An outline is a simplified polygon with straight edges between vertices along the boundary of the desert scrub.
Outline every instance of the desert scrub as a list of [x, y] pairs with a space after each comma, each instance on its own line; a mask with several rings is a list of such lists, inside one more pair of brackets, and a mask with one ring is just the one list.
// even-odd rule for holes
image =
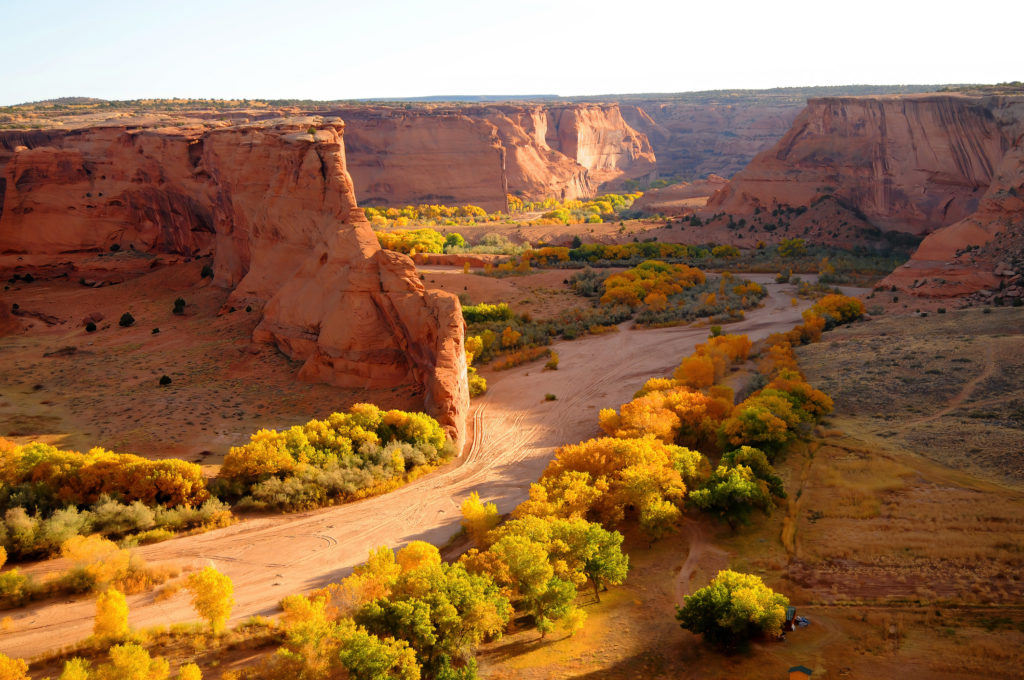
[[[474, 355], [474, 361], [479, 364], [489, 362], [501, 353], [548, 345], [556, 338], [571, 340], [593, 332], [603, 332], [631, 318], [632, 312], [626, 305], [575, 308], [563, 311], [553, 319], [537, 320], [515, 314], [510, 319], [473, 322], [468, 325], [467, 336], [480, 338], [479, 350]], [[513, 339], [511, 344], [503, 341]], [[506, 335], [506, 330], [513, 331]]]
[[658, 292], [648, 294], [639, 308], [636, 317], [637, 324], [645, 326], [666, 326], [693, 321], [702, 318], [723, 319], [742, 318], [742, 311], [757, 307], [766, 294], [764, 288], [757, 283], [735, 277], [726, 271], [716, 280], [704, 281], [669, 295]]
[[63, 450], [41, 443], [18, 445], [0, 438], [0, 476], [4, 482], [0, 487], [0, 542], [12, 560], [46, 557], [55, 553], [65, 541], [74, 536], [95, 533], [114, 538], [124, 539], [138, 533], [159, 529], [174, 531], [211, 525], [218, 526], [230, 521], [230, 511], [225, 505], [210, 496], [199, 465], [176, 459], [154, 461], [128, 454], [119, 454], [99, 448], [83, 453]]
[[244, 507], [296, 510], [352, 500], [366, 489], [389, 485], [415, 474], [418, 469], [437, 465], [454, 455], [454, 447], [436, 420], [424, 414], [393, 410], [385, 412], [371, 404], [356, 404], [346, 413], [335, 413], [322, 420], [316, 420], [281, 431], [263, 429], [252, 435], [248, 444], [230, 449], [214, 485], [220, 497], [239, 501]]

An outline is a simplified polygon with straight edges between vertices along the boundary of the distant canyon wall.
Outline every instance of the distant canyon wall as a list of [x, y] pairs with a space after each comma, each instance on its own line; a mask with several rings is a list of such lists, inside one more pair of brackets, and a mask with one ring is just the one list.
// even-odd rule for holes
[[885, 283], [922, 295], [960, 295], [992, 286], [1019, 269], [1012, 253], [999, 256], [982, 248], [994, 238], [1010, 238], [1024, 230], [1024, 214], [1019, 197], [1022, 177], [1021, 147], [1024, 136], [1024, 98], [1009, 96], [971, 96], [950, 94], [873, 97], [813, 98], [776, 145], [760, 154], [710, 199], [705, 213], [746, 217], [783, 206], [793, 208], [816, 206], [827, 198], [837, 211], [815, 223], [809, 237], [844, 229], [851, 223], [927, 237], [908, 264], [895, 272]]
[[311, 135], [309, 118], [241, 125], [216, 124], [161, 128], [106, 126], [67, 131], [0, 132], [0, 167], [3, 179], [0, 209], [0, 253], [46, 256], [56, 263], [72, 252], [121, 250], [189, 255], [213, 254], [215, 283], [232, 289], [232, 302], [257, 301], [266, 305], [254, 339], [273, 343], [291, 358], [303, 361], [300, 377], [351, 387], [400, 388], [422, 396], [425, 410], [438, 418], [457, 442], [462, 442], [468, 405], [463, 322], [458, 300], [450, 294], [425, 290], [409, 257], [382, 250], [357, 204], [345, 159], [343, 121], [319, 122]]
[[772, 146], [789, 128], [804, 106], [804, 102], [778, 102], [732, 103], [721, 101], [702, 103], [652, 99], [654, 100], [621, 102], [622, 115], [629, 125], [648, 138], [656, 156], [658, 175], [665, 177], [677, 176], [688, 181], [713, 174], [729, 178], [744, 168], [756, 154]]
[[552, 197], [563, 199], [591, 198], [600, 191], [621, 188], [625, 181], [654, 179], [656, 161], [648, 139], [626, 123], [617, 104], [569, 104], [549, 105], [467, 105], [446, 108], [353, 106], [325, 112], [342, 117], [347, 123], [346, 143], [349, 167], [361, 204], [393, 206], [422, 203], [475, 204], [490, 210], [505, 210], [507, 193], [532, 201]]

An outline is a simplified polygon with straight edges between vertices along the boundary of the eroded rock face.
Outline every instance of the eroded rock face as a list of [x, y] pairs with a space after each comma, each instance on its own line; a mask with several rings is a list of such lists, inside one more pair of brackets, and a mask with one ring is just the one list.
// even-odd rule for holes
[[1022, 190], [1021, 148], [1024, 137], [1024, 97], [938, 94], [811, 100], [783, 138], [770, 150], [763, 152], [710, 199], [705, 212], [744, 216], [781, 207], [795, 208], [828, 205], [830, 211], [818, 211], [814, 226], [804, 235], [811, 240], [866, 227], [927, 236], [909, 262], [882, 283], [922, 296], [959, 296], [995, 286], [1018, 269], [1019, 253], [1001, 256], [989, 242], [1014, 242], [1024, 229], [1024, 206], [1018, 196]]
[[713, 174], [730, 177], [744, 168], [756, 154], [772, 146], [789, 128], [804, 106], [803, 101], [729, 103], [724, 101], [702, 103], [654, 99], [621, 103], [622, 115], [631, 127], [647, 136], [657, 157], [657, 172], [664, 177], [701, 178]]
[[997, 166], [993, 180], [976, 211], [962, 220], [940, 229], [925, 238], [909, 261], [880, 283], [879, 287], [893, 287], [918, 296], [946, 298], [962, 296], [1003, 287], [1011, 298], [1024, 298], [1024, 291], [1010, 284], [1019, 282], [1024, 271], [1024, 138], [1019, 138]]
[[233, 126], [223, 125], [149, 129], [117, 127], [89, 128], [33, 140], [9, 139], [0, 228], [0, 251], [52, 256], [55, 262], [68, 252], [119, 249], [190, 256], [213, 253], [215, 283], [231, 289], [232, 303], [267, 302], [254, 339], [274, 343], [287, 355], [305, 361], [299, 377], [350, 387], [398, 388], [422, 395], [425, 410], [437, 418], [461, 447], [468, 405], [463, 322], [458, 299], [447, 293], [425, 291], [408, 256], [382, 251], [357, 202], [345, 163], [342, 121], [319, 123], [311, 134], [309, 118]]
[[1009, 146], [1001, 124], [991, 110], [992, 102], [956, 95], [923, 95], [898, 97], [812, 99], [780, 141], [769, 150], [761, 153], [709, 202], [708, 209], [739, 215], [778, 205], [802, 206], [830, 195], [866, 217], [870, 223], [882, 229], [924, 234], [959, 220], [975, 211], [992, 179], [994, 171]]
[[589, 198], [600, 190], [619, 188], [625, 180], [652, 177], [656, 161], [647, 138], [625, 123], [617, 104], [525, 105], [464, 106], [448, 109], [357, 107], [333, 110], [330, 114], [342, 116], [347, 122], [346, 142], [349, 168], [362, 204], [391, 206], [422, 203], [475, 204], [490, 210], [505, 210], [506, 195], [511, 193], [529, 200]]

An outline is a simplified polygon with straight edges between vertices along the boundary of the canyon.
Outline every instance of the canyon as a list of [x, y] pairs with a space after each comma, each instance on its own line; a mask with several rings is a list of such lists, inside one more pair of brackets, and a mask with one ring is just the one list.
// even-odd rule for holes
[[621, 188], [626, 180], [646, 181], [655, 177], [655, 155], [646, 137], [627, 125], [616, 103], [551, 105], [465, 105], [457, 107], [360, 106], [327, 110], [323, 115], [340, 116], [347, 123], [346, 146], [349, 167], [360, 202], [365, 205], [474, 204], [491, 211], [505, 210], [507, 193], [530, 201], [554, 197], [563, 200], [593, 197], [598, 191]]
[[[245, 306], [263, 311], [252, 340], [272, 344], [293, 360], [302, 362], [298, 377], [339, 385], [399, 389], [421, 397], [423, 409], [438, 419], [459, 447], [463, 441], [468, 397], [463, 339], [464, 327], [458, 300], [450, 294], [425, 290], [409, 257], [381, 249], [357, 202], [345, 162], [343, 121], [333, 120], [315, 125], [309, 118], [296, 118], [237, 125], [210, 123], [166, 127], [134, 125], [97, 126], [57, 133], [2, 133], [0, 143], [6, 154], [0, 233], [0, 251], [5, 270], [45, 272], [56, 268], [86, 283], [94, 273], [77, 265], [83, 254], [114, 251], [164, 255], [184, 259], [211, 255], [213, 284], [232, 291], [225, 307]], [[160, 266], [160, 260], [139, 258], [146, 267]]]
[[944, 94], [812, 99], [789, 130], [772, 148], [762, 152], [710, 198], [703, 215], [725, 214], [750, 220], [754, 215], [802, 210], [794, 222], [812, 242], [828, 231], [834, 237], [854, 231], [891, 231], [927, 237], [908, 264], [897, 270], [882, 284], [923, 296], [958, 296], [1020, 280], [1022, 252], [983, 247], [994, 239], [1012, 239], [1021, 232], [1024, 204], [1018, 199], [1024, 172], [1020, 152], [1024, 139], [1024, 96], [975, 96]]

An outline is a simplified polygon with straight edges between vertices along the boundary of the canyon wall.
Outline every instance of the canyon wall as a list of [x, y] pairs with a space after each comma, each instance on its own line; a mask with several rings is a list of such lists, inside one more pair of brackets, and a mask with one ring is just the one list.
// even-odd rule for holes
[[811, 100], [786, 134], [771, 149], [760, 154], [709, 202], [709, 208], [739, 215], [776, 205], [806, 206], [827, 195], [864, 214], [869, 222], [880, 228], [922, 234], [958, 220], [975, 210], [1009, 144], [992, 112], [979, 100], [953, 95], [928, 95], [911, 97], [867, 98], [838, 98]]
[[896, 272], [884, 283], [922, 295], [960, 295], [995, 285], [1014, 268], [1005, 265], [1007, 257], [985, 257], [976, 251], [1002, 232], [1010, 236], [1024, 230], [1024, 216], [1018, 196], [1021, 178], [1020, 148], [1024, 134], [1024, 97], [935, 94], [899, 96], [813, 99], [777, 144], [759, 155], [710, 199], [704, 215], [723, 213], [740, 218], [802, 208], [813, 208], [800, 225], [809, 240], [822, 240], [858, 227], [928, 236], [907, 265]]
[[464, 105], [456, 107], [408, 107], [360, 106], [333, 109], [323, 113], [343, 117], [347, 123], [346, 142], [349, 169], [362, 204], [396, 206], [424, 203], [475, 204], [490, 210], [505, 210], [506, 193], [532, 200], [554, 197], [562, 199], [588, 198], [600, 191], [618, 188], [627, 180], [645, 180], [654, 176], [656, 162], [648, 140], [625, 122], [617, 104], [519, 105]]
[[266, 303], [253, 339], [276, 344], [286, 355], [304, 362], [299, 377], [350, 387], [399, 388], [423, 396], [424, 409], [436, 417], [461, 447], [468, 403], [461, 309], [454, 295], [424, 290], [410, 258], [381, 250], [357, 203], [345, 162], [344, 125], [339, 119], [317, 124], [311, 134], [309, 118], [240, 125], [217, 124], [159, 128], [104, 126], [30, 137], [23, 133], [0, 132], [4, 180], [0, 219], [0, 253], [23, 253], [56, 261], [75, 252], [117, 249], [191, 256], [213, 254], [215, 284], [231, 289], [231, 303]]
[[796, 101], [728, 101], [694, 102], [663, 100], [648, 100], [621, 102], [622, 116], [631, 127], [647, 136], [657, 158], [657, 172], [664, 177], [677, 177], [688, 180], [706, 177], [711, 174], [730, 177], [744, 168], [756, 154], [772, 146], [788, 129], [805, 104], [804, 99]]

